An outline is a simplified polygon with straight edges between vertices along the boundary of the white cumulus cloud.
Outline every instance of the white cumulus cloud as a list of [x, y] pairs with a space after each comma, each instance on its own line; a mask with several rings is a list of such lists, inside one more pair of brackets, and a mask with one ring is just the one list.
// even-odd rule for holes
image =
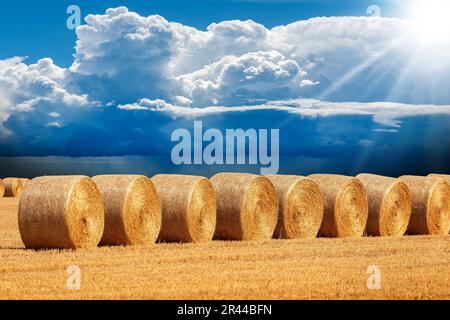
[[192, 73], [183, 75], [177, 78], [181, 83], [182, 89], [187, 96], [198, 105], [231, 104], [249, 101], [256, 96], [260, 98], [273, 99], [298, 93], [302, 86], [311, 85], [311, 82], [304, 82], [307, 73], [303, 71], [295, 60], [287, 59], [281, 54], [275, 51], [266, 52], [260, 51], [245, 54], [241, 56], [226, 56], [218, 61], [206, 66]]
[[[124, 7], [107, 9], [104, 14], [88, 15], [84, 24], [77, 29], [76, 55], [70, 68], [60, 68], [49, 58], [44, 58], [35, 63], [27, 64], [25, 58], [15, 57], [0, 61], [0, 134], [3, 138], [10, 132], [30, 130], [30, 138], [44, 126], [46, 130], [70, 130], [74, 124], [86, 126], [91, 130], [101, 130], [104, 137], [115, 134], [114, 128], [122, 123], [122, 116], [133, 122], [140, 123], [141, 118], [132, 116], [146, 110], [159, 116], [147, 118], [157, 127], [160, 116], [181, 117], [209, 116], [253, 110], [268, 111], [271, 118], [276, 110], [300, 117], [328, 117], [344, 115], [367, 116], [384, 128], [377, 128], [378, 132], [394, 132], [400, 129], [404, 117], [449, 114], [450, 92], [444, 84], [450, 83], [450, 39], [443, 39], [439, 46], [423, 46], [417, 41], [410, 21], [384, 18], [346, 17], [315, 18], [269, 29], [253, 21], [224, 21], [212, 24], [204, 30], [169, 21], [159, 15], [143, 16]], [[57, 139], [74, 139], [75, 132]], [[49, 131], [46, 138], [51, 139], [54, 131]], [[138, 134], [143, 131], [140, 124]], [[132, 144], [131, 140], [122, 143]]]
[[26, 112], [32, 110], [38, 105], [55, 105], [59, 108], [66, 106], [78, 107], [88, 105], [87, 95], [81, 95], [70, 92], [66, 89], [64, 84], [67, 73], [67, 70], [59, 67], [54, 64], [52, 60], [48, 58], [40, 60], [34, 64], [28, 65], [23, 62], [25, 58], [19, 57], [12, 58], [0, 61], [0, 129], [3, 134], [9, 133], [1, 124], [12, 114], [16, 112]]

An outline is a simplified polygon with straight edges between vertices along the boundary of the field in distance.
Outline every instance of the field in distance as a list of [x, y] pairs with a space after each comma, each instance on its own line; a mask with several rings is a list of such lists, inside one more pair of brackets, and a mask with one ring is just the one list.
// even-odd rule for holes
[[[450, 299], [450, 236], [440, 237], [404, 237], [399, 239], [383, 238], [298, 240], [294, 241], [276, 240], [257, 242], [234, 242], [216, 241], [204, 244], [158, 244], [148, 247], [102, 247], [89, 251], [39, 251], [25, 250], [21, 241], [17, 223], [18, 199], [2, 198], [0, 202], [0, 299]], [[381, 289], [375, 290], [367, 288], [368, 278], [367, 267], [377, 265], [381, 271]], [[79, 290], [71, 290], [71, 279], [66, 268], [75, 265], [81, 269], [81, 286]]]

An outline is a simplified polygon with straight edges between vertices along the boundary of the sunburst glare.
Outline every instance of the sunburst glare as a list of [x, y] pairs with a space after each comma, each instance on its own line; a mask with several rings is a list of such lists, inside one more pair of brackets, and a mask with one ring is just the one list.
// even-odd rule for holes
[[450, 41], [450, 1], [446, 0], [418, 0], [413, 3], [410, 10], [410, 16], [413, 22], [417, 38], [422, 44], [433, 45], [438, 45], [444, 42]]

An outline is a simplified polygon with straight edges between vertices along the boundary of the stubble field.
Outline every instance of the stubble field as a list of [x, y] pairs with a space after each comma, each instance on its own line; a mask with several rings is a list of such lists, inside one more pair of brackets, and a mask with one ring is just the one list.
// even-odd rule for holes
[[[148, 247], [102, 247], [89, 251], [39, 251], [25, 250], [21, 241], [17, 223], [18, 199], [4, 197], [0, 202], [0, 299], [450, 299], [450, 236], [440, 237], [369, 238], [353, 239], [274, 240], [261, 242], [232, 242], [216, 241], [204, 244], [158, 244]], [[367, 268], [373, 265], [378, 266], [381, 273], [381, 289], [369, 289], [366, 284], [371, 275], [367, 273]], [[80, 290], [71, 289], [71, 274], [67, 273], [68, 266], [78, 266], [81, 272]]]

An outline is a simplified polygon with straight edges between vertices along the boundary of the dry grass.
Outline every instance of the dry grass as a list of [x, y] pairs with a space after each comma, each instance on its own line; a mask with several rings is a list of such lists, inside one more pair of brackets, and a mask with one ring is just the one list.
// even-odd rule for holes
[[[281, 240], [257, 242], [211, 242], [203, 244], [159, 244], [149, 247], [104, 247], [89, 251], [31, 251], [23, 249], [17, 225], [17, 198], [0, 199], [0, 299], [42, 298], [85, 299], [236, 299], [242, 298], [249, 299], [359, 298], [378, 299], [450, 299], [450, 236], [431, 237], [427, 236], [405, 237], [397, 239], [383, 238]], [[374, 264], [380, 266], [382, 271], [382, 290], [368, 290], [366, 286], [366, 268]], [[66, 288], [66, 268], [70, 265], [79, 265], [82, 272], [81, 290], [73, 291]]]

